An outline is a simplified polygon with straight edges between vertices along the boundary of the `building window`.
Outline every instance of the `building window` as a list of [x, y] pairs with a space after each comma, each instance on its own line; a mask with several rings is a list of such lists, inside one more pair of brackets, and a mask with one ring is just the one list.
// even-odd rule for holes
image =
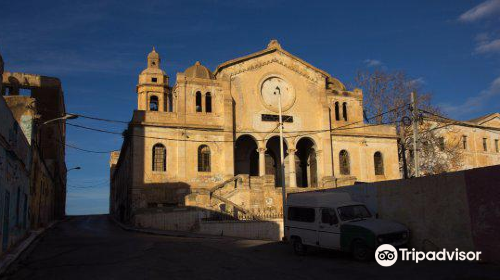
[[339, 106], [339, 102], [335, 102], [335, 120], [338, 121], [340, 120]]
[[343, 120], [346, 121], [348, 120], [347, 105], [347, 104], [345, 101], [342, 106], [343, 106]]
[[498, 154], [500, 152], [499, 141], [499, 139], [495, 139], [495, 150]]
[[444, 137], [439, 137], [438, 139], [439, 143], [439, 147], [440, 151], [444, 151], [445, 149], [445, 144]]
[[153, 83], [156, 83], [157, 82], [157, 78], [153, 78], [151, 79]]
[[150, 99], [149, 105], [150, 111], [158, 111], [158, 97], [156, 96], [151, 96]]
[[209, 147], [205, 145], [201, 145], [198, 149], [198, 171], [201, 172], [209, 172], [211, 171], [210, 164], [210, 156], [211, 156]]
[[209, 92], [207, 92], [205, 96], [205, 104], [206, 110], [204, 110], [208, 113], [211, 113], [212, 111], [212, 100], [211, 93]]
[[488, 150], [487, 145], [487, 138], [483, 138], [483, 150], [486, 152]]
[[20, 209], [20, 204], [21, 194], [19, 186], [17, 190], [16, 205], [16, 225], [18, 226], [20, 225], [19, 221], [20, 213], [19, 215]]
[[384, 175], [384, 169], [383, 158], [381, 152], [376, 152], [374, 155], [374, 161], [375, 175]]
[[158, 171], [162, 172], [166, 171], [166, 149], [164, 145], [158, 143], [153, 146], [153, 157], [152, 155], [153, 161], [152, 170], [154, 171]]
[[462, 138], [462, 146], [464, 150], [467, 150], [467, 136], [463, 135]]
[[196, 112], [202, 112], [202, 96], [201, 92], [197, 91], [199, 92], [196, 92]]
[[340, 172], [343, 175], [349, 175], [350, 173], [350, 161], [348, 152], [346, 150], [342, 150], [339, 154]]
[[173, 97], [172, 93], [168, 93], [167, 96], [167, 111], [169, 112], [173, 112]]

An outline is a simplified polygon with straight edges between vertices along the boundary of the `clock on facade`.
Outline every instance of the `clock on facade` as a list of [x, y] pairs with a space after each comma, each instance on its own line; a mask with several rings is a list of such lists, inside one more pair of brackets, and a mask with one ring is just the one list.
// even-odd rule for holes
[[262, 83], [261, 88], [261, 92], [262, 100], [265, 106], [269, 109], [275, 112], [279, 112], [279, 101], [278, 103], [279, 94], [281, 94], [281, 102], [282, 110], [285, 111], [289, 109], [294, 104], [295, 100], [295, 93], [293, 87], [286, 81], [279, 77], [273, 76], [265, 79]]

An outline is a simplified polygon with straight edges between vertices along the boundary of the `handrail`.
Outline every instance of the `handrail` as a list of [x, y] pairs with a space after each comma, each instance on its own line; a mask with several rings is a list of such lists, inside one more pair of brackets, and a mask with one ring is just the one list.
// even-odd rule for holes
[[234, 181], [241, 179], [243, 179], [243, 176], [239, 174], [239, 175], [234, 176], [231, 178], [222, 182], [223, 183], [218, 184], [210, 189], [209, 190], [210, 194], [211, 194], [217, 190], [224, 187], [227, 184]]

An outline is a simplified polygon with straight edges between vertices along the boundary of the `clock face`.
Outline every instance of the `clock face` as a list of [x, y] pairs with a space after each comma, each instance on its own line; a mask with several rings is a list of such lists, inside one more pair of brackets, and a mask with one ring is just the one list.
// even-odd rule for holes
[[261, 93], [264, 104], [271, 110], [277, 112], [279, 111], [279, 96], [281, 93], [281, 105], [283, 111], [288, 110], [293, 104], [295, 100], [295, 94], [293, 89], [289, 83], [279, 77], [269, 77], [263, 81], [261, 88]]

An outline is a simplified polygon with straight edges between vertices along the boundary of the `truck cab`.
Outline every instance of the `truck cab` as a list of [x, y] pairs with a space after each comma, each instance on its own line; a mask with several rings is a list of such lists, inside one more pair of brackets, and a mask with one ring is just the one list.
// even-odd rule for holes
[[332, 193], [318, 192], [316, 193], [298, 193], [289, 195], [285, 208], [285, 236], [292, 244], [295, 252], [301, 255], [305, 254], [309, 246], [349, 252], [358, 260], [367, 260], [373, 257], [373, 253], [380, 244], [390, 244], [394, 246], [403, 246], [407, 244], [409, 237], [409, 229], [400, 223], [375, 218], [364, 204], [352, 200], [349, 194], [338, 192]]

